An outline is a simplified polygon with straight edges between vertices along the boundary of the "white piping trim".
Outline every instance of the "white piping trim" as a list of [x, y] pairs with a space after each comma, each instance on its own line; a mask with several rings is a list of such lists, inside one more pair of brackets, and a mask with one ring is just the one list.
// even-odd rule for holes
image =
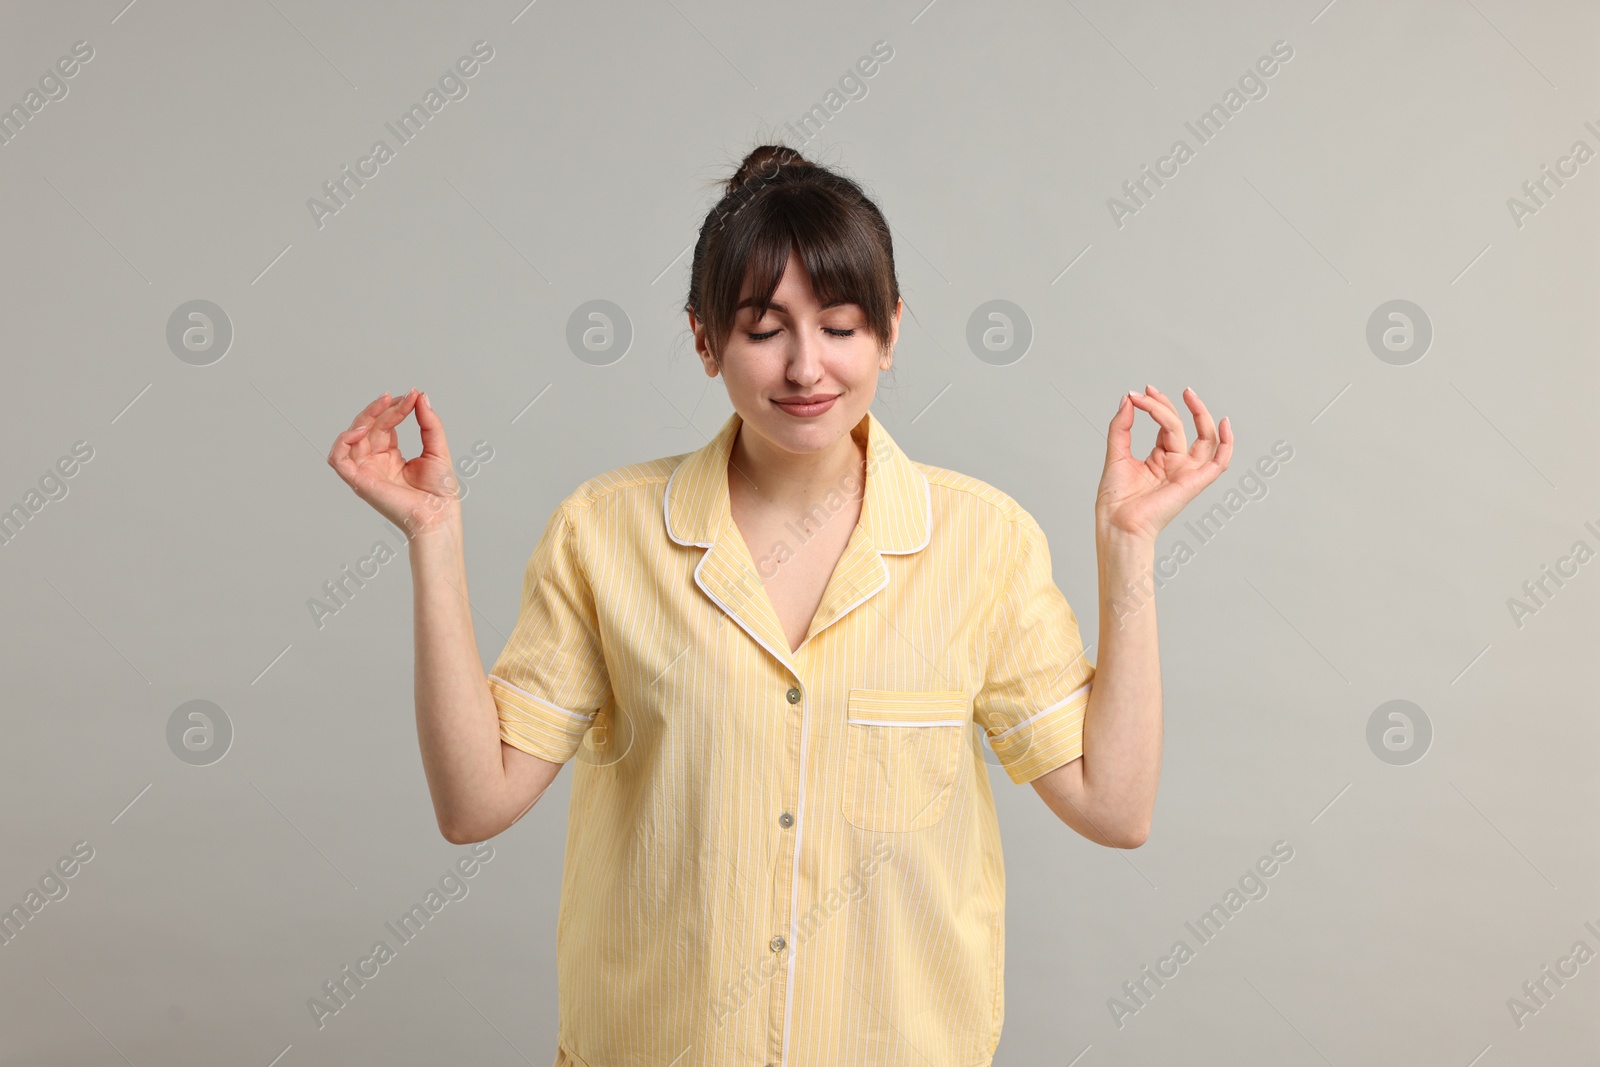
[[[908, 554], [919, 551], [927, 546], [931, 540], [932, 515], [931, 502], [931, 484], [924, 473], [912, 465], [912, 471], [922, 479], [925, 508], [925, 533], [924, 540], [919, 544], [911, 548], [896, 550], [880, 549], [880, 554]], [[906, 464], [910, 465], [909, 457]]]
[[746, 626], [742, 618], [709, 590], [701, 580], [700, 572], [711, 555], [708, 551], [696, 566], [693, 575], [697, 587], [759, 644], [792, 671], [791, 657], [783, 654], [774, 649]]
[[1090, 691], [1093, 683], [1091, 681], [1085, 683], [1066, 698], [1018, 723], [991, 738], [991, 743], [998, 741], [1027, 725], [1066, 706], [1074, 701], [1081, 695]]
[[812, 637], [824, 631], [830, 626], [848, 616], [854, 609], [869, 600], [888, 585], [888, 567], [882, 563], [882, 550], [878, 550], [881, 582], [857, 600], [843, 609], [831, 620], [814, 634], [808, 634], [803, 640], [800, 646], [795, 650], [796, 654], [808, 644]]
[[491, 673], [488, 677], [492, 681], [497, 681], [509, 689], [525, 697], [543, 707], [568, 716], [577, 721], [588, 724], [593, 722], [592, 717], [562, 707], [526, 691], [504, 679]]
[[678, 544], [686, 546], [690, 545], [707, 548], [712, 548], [715, 542], [708, 542], [686, 541], [679, 538], [675, 533], [672, 526], [670, 516], [670, 495], [673, 482], [684, 463], [688, 461], [687, 455], [673, 470], [665, 484], [663, 499], [663, 520], [669, 538]]
[[[931, 484], [927, 477], [902, 451], [901, 456], [906, 465], [921, 479], [924, 499], [924, 519], [925, 537], [919, 545], [903, 549], [878, 548], [879, 555], [892, 554], [908, 554], [919, 551], [930, 543], [932, 523]], [[670, 519], [670, 497], [672, 486], [677, 474], [693, 452], [689, 453], [674, 467], [665, 484], [663, 496], [663, 517], [664, 525], [670, 539], [679, 545], [709, 548], [714, 547], [714, 541], [703, 542], [683, 540], [676, 535]], [[863, 599], [850, 607], [859, 606]]]
[[966, 724], [965, 718], [957, 719], [915, 722], [909, 722], [894, 720], [847, 718], [848, 723], [856, 724], [882, 726], [913, 727], [942, 726], [961, 726]]
[[802, 834], [807, 824], [805, 817], [805, 770], [809, 731], [809, 693], [802, 687], [803, 700], [802, 736], [801, 740], [797, 824], [802, 830], [796, 831], [791, 876], [791, 922], [787, 948], [790, 954], [784, 1013], [783, 1046], [780, 1064], [786, 1065], [791, 1062], [790, 1028], [796, 969], [796, 945], [798, 941], [798, 887]]

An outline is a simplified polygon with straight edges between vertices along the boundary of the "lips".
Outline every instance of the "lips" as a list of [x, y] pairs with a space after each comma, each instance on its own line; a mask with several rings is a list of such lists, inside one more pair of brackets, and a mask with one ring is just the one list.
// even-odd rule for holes
[[773, 402], [787, 413], [799, 417], [811, 417], [827, 411], [836, 401], [838, 394], [829, 395], [819, 394], [812, 398], [775, 398]]

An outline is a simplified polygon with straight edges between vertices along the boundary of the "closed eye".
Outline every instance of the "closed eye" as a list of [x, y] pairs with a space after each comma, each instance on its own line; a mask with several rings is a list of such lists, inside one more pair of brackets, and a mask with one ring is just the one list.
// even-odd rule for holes
[[[775, 329], [764, 333], [747, 333], [748, 339], [753, 342], [765, 341], [781, 331]], [[846, 329], [824, 328], [825, 332], [836, 337], [850, 337], [856, 332], [855, 328]]]

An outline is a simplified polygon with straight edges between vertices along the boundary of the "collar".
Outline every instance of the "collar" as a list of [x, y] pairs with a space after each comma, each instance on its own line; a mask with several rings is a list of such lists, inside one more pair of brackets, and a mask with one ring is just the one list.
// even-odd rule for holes
[[[926, 477], [904, 453], [869, 409], [850, 434], [863, 446], [867, 457], [866, 491], [859, 522], [877, 551], [887, 554], [907, 554], [927, 546], [931, 527], [931, 491]], [[677, 543], [712, 548], [731, 519], [727, 478], [729, 456], [743, 417], [733, 411], [715, 437], [680, 462], [668, 479], [663, 503], [664, 519], [669, 536]]]
[[663, 500], [663, 516], [668, 534], [676, 543], [708, 548], [693, 572], [696, 585], [747, 633], [799, 678], [796, 656], [815, 636], [881, 591], [890, 581], [883, 554], [911, 554], [928, 545], [931, 527], [931, 490], [927, 478], [900, 450], [870, 411], [850, 432], [865, 449], [867, 460], [866, 483], [860, 518], [828, 582], [807, 633], [797, 649], [792, 651], [753, 561], [730, 515], [727, 462], [742, 418], [735, 411], [712, 440], [680, 461], [667, 480]]

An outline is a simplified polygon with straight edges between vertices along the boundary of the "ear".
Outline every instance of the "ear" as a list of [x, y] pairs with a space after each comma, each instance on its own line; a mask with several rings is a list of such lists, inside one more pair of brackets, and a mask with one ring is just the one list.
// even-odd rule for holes
[[886, 353], [880, 360], [880, 370], [887, 370], [891, 367], [894, 348], [897, 343], [901, 318], [904, 308], [904, 299], [898, 299], [891, 323], [889, 342]]
[[720, 370], [709, 349], [706, 332], [704, 325], [698, 321], [694, 311], [688, 311], [689, 327], [694, 334], [696, 351], [702, 361], [703, 368], [709, 377], [716, 377]]

